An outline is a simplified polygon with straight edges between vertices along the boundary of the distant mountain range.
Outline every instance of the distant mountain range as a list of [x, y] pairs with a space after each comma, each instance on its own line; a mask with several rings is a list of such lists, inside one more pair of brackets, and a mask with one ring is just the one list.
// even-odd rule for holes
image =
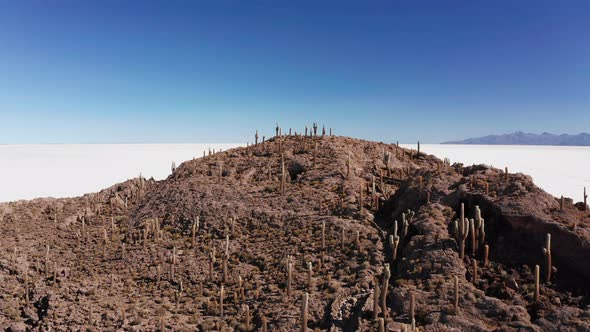
[[576, 135], [564, 134], [558, 135], [547, 133], [538, 134], [526, 133], [519, 131], [514, 133], [499, 135], [492, 135], [476, 138], [469, 138], [464, 140], [443, 142], [442, 144], [471, 144], [494, 145], [547, 145], [570, 146], [590, 146], [590, 133], [581, 133]]

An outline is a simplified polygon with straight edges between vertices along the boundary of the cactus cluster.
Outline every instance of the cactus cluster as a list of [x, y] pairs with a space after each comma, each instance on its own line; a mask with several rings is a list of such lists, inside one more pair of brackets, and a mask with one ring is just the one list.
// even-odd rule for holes
[[402, 226], [401, 237], [398, 233], [398, 222], [396, 219], [393, 224], [393, 233], [389, 235], [388, 242], [390, 250], [392, 261], [391, 263], [393, 264], [397, 258], [398, 250], [401, 241], [408, 236], [409, 228], [415, 214], [413, 211], [409, 210], [405, 213], [402, 213], [402, 223], [401, 221]]
[[[461, 203], [460, 210], [460, 217], [454, 221], [453, 226], [456, 241], [459, 243], [459, 250], [461, 260], [465, 257], [466, 240], [471, 233], [471, 242], [472, 256], [475, 256], [478, 248], [482, 247], [486, 250], [484, 245], [485, 239], [485, 221], [481, 216], [481, 211], [477, 205], [475, 208], [475, 218], [469, 219], [465, 217], [464, 203]], [[484, 252], [489, 253], [489, 248]]]

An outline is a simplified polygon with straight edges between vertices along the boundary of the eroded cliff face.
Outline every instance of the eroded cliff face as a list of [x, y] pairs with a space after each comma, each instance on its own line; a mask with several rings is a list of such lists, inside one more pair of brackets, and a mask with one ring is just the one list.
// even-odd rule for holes
[[[527, 175], [505, 173], [485, 166], [449, 165], [436, 158], [386, 144], [341, 137], [316, 137], [284, 136], [251, 147], [234, 149], [182, 163], [166, 181], [134, 179], [93, 194], [71, 199], [43, 199], [0, 204], [1, 253], [0, 258], [0, 327], [10, 330], [183, 330], [221, 331], [246, 330], [292, 331], [301, 329], [301, 298], [308, 292], [308, 328], [312, 330], [347, 331], [376, 331], [382, 317], [384, 330], [397, 331], [415, 326], [424, 331], [497, 331], [590, 330], [587, 279], [590, 275], [587, 257], [589, 215], [566, 200], [562, 211], [559, 201], [536, 187]], [[485, 222], [485, 239], [478, 242], [474, 250], [468, 237], [463, 260], [453, 224], [463, 204], [467, 218], [474, 218], [477, 205]], [[548, 283], [541, 277], [540, 300], [534, 301], [534, 265], [545, 271], [543, 249], [547, 232], [552, 236], [552, 278]], [[390, 244], [390, 234], [400, 237], [395, 254]], [[484, 267], [484, 245], [490, 250]], [[455, 305], [455, 282], [458, 289], [458, 309]], [[391, 278], [383, 279], [388, 269]]]

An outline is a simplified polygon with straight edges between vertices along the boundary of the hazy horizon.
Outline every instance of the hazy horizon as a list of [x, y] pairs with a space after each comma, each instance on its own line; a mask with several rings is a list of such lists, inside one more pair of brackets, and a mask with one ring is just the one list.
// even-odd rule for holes
[[220, 147], [223, 151], [243, 144], [207, 144], [66, 144], [46, 145], [42, 144], [20, 145], [0, 145], [0, 154], [7, 162], [0, 164], [0, 181], [4, 190], [0, 191], [0, 202], [11, 200], [30, 199], [42, 197], [74, 197], [104, 189], [121, 182], [137, 177], [140, 173], [147, 178], [153, 177], [159, 181], [171, 173], [171, 167], [173, 160], [178, 167], [183, 162], [199, 157], [210, 148], [219, 151]]
[[[5, 190], [0, 193], [0, 202], [24, 199], [51, 197], [74, 197], [104, 189], [122, 181], [136, 177], [141, 173], [148, 178], [153, 177], [160, 181], [169, 175], [172, 161], [178, 166], [183, 162], [196, 158], [202, 157], [203, 150], [221, 148], [225, 150], [246, 144], [61, 144], [50, 147], [43, 144], [19, 145], [0, 145], [0, 154], [11, 162], [0, 165], [0, 182]], [[421, 151], [428, 154], [433, 154], [441, 159], [448, 157], [452, 163], [461, 162], [467, 165], [483, 163], [499, 168], [509, 167], [509, 172], [521, 172], [532, 176], [536, 184], [554, 196], [564, 195], [579, 200], [585, 183], [590, 183], [590, 175], [585, 168], [586, 157], [590, 151], [590, 147], [494, 145], [457, 145], [421, 144]], [[563, 160], [570, 160], [569, 172], [561, 172]], [[404, 147], [416, 149], [416, 144], [399, 144]], [[104, 162], [114, 159], [118, 162]]]
[[[80, 143], [72, 142], [58, 142], [36, 143], [4, 143], [0, 142], [0, 145], [81, 145], [143, 145], [170, 145], [211, 144], [244, 144], [252, 143], [254, 139], [253, 134], [251, 138], [245, 139], [241, 142], [218, 141], [212, 142], [195, 141], [177, 142], [173, 141], [167, 142], [147, 141], [127, 142], [123, 141], [117, 142], [84, 142]], [[435, 144], [458, 145], [502, 145], [525, 146], [571, 146], [569, 145], [534, 144], [496, 144], [450, 143], [446, 143], [447, 141], [434, 142], [420, 141], [421, 144]], [[546, 132], [523, 132], [527, 134], [536, 134], [540, 135], [546, 133], [557, 135], [571, 135], [588, 134], [588, 132], [570, 133], [555, 133], [544, 131]], [[385, 143], [397, 143], [405, 145], [415, 144], [419, 141], [415, 142], [384, 140]], [[492, 133], [480, 136], [481, 137], [498, 135], [513, 134], [521, 131], [506, 133]], [[262, 141], [263, 131], [259, 130], [259, 136]], [[352, 137], [359, 139], [365, 139], [362, 137]], [[273, 136], [269, 134], [268, 138], [272, 138]], [[464, 139], [473, 138], [471, 137], [464, 137]], [[339, 137], [344, 135], [335, 135]]]

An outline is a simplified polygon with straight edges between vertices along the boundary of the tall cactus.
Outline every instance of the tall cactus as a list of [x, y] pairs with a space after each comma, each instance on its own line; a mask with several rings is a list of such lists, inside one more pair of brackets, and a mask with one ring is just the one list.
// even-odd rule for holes
[[385, 332], [385, 325], [384, 318], [379, 318], [378, 322], [379, 324], [378, 331], [381, 332]]
[[287, 258], [287, 296], [290, 298], [292, 294], [292, 266], [291, 257], [290, 254]]
[[219, 309], [220, 317], [223, 318], [224, 314], [224, 307], [223, 303], [224, 299], [224, 286], [221, 286], [219, 294]]
[[383, 314], [383, 317], [387, 317], [387, 297], [388, 293], [389, 279], [391, 278], [391, 274], [389, 264], [385, 264], [383, 276], [382, 287], [380, 294], [381, 296], [381, 310]]
[[460, 258], [464, 260], [465, 252], [465, 242], [469, 234], [469, 221], [465, 218], [464, 213], [464, 203], [461, 203], [460, 218], [454, 221], [455, 236], [457, 240], [460, 244]]
[[226, 235], [225, 239], [225, 243], [224, 252], [226, 256], [229, 256], [229, 248], [230, 242], [229, 235]]
[[121, 259], [125, 259], [125, 252], [126, 254], [125, 246], [125, 242], [121, 243]]
[[374, 277], [374, 284], [375, 282], [373, 297], [373, 320], [377, 320], [378, 318], [379, 308], [380, 296], [379, 291], [380, 293], [379, 283], [379, 279], [378, 277]]
[[410, 312], [409, 317], [410, 315], [410, 321], [412, 325], [412, 330], [410, 331], [415, 331], [415, 297], [414, 293], [410, 293]]
[[472, 253], [475, 256], [476, 251], [480, 246], [484, 244], [485, 240], [485, 220], [481, 216], [481, 211], [479, 206], [475, 206], [475, 213], [474, 226], [473, 230], [472, 237], [475, 241], [473, 244]]
[[376, 176], [372, 175], [372, 179], [371, 196], [371, 208], [373, 209], [377, 209], [377, 207], [375, 203], [375, 199], [377, 194], [376, 189], [376, 184], [375, 177]]
[[175, 274], [176, 256], [176, 247], [174, 246], [170, 261], [170, 277], [173, 282], [175, 279]]
[[243, 300], [245, 296], [245, 294], [243, 284], [243, 280], [241, 276], [238, 276], [238, 291], [240, 299]]
[[103, 238], [102, 257], [105, 258], [106, 258], [106, 252], [108, 243], [108, 239], [107, 230], [105, 229], [103, 229]]
[[321, 228], [321, 250], [324, 251], [325, 249], [325, 231], [326, 225], [325, 221], [322, 221]]
[[564, 198], [563, 194], [560, 198], [560, 211], [563, 211], [564, 209]]
[[412, 222], [413, 218], [415, 215], [414, 211], [409, 210], [408, 209], [406, 213], [402, 213], [402, 228], [401, 237], [402, 239], [408, 236], [409, 228], [410, 223]]
[[360, 186], [359, 197], [359, 212], [362, 212], [363, 208], [363, 204], [364, 200], [363, 195], [364, 190], [362, 182]]
[[307, 332], [308, 312], [308, 308], [309, 294], [305, 292], [302, 296], [301, 313], [301, 318], [302, 322], [301, 327], [301, 332]]
[[546, 239], [546, 245], [543, 249], [543, 253], [545, 257], [546, 263], [546, 282], [549, 283], [551, 279], [552, 267], [552, 262], [551, 241], [551, 234], [547, 234]]
[[49, 272], [49, 259], [50, 247], [48, 243], [46, 246], [45, 263], [45, 273], [46, 277], [48, 276]]
[[25, 267], [25, 272], [24, 270], [25, 276], [24, 274], [25, 298], [25, 302], [28, 307], [30, 303], [30, 298], [29, 283], [28, 272], [28, 268]]
[[251, 330], [250, 323], [251, 319], [250, 315], [249, 306], [250, 305], [246, 304], [244, 306], [244, 327], [246, 331], [250, 331]]
[[394, 233], [389, 236], [389, 240], [390, 248], [392, 252], [392, 263], [396, 260], [397, 256], [398, 247], [399, 247], [400, 238], [398, 235], [398, 224], [397, 220], [395, 221], [394, 222]]
[[402, 219], [401, 226], [402, 224], [401, 238], [405, 238], [407, 236], [409, 228], [409, 223], [406, 219], [405, 213], [402, 213]]
[[209, 253], [209, 273], [210, 281], [214, 283], [214, 279], [213, 270], [216, 259], [215, 254], [215, 247], [213, 247], [211, 251]]
[[193, 247], [195, 246], [196, 238], [196, 234], [199, 228], [200, 221], [198, 216], [195, 222], [193, 222], [191, 232], [191, 246]]
[[537, 302], [539, 301], [540, 287], [540, 269], [539, 265], [535, 265], [535, 277], [534, 275], [535, 280], [534, 297], [534, 301]]
[[284, 197], [286, 190], [286, 171], [285, 166], [284, 155], [281, 154], [281, 183], [280, 187], [281, 195], [283, 195]]
[[468, 219], [469, 221], [469, 229], [471, 240], [472, 256], [476, 256], [475, 255], [477, 244], [477, 235], [476, 231], [475, 220], [473, 219]]
[[228, 282], [228, 257], [227, 253], [224, 253], [222, 256], [222, 280], [223, 284], [227, 284]]
[[454, 312], [457, 314], [459, 311], [459, 280], [457, 276], [454, 276], [454, 303], [453, 301]]

